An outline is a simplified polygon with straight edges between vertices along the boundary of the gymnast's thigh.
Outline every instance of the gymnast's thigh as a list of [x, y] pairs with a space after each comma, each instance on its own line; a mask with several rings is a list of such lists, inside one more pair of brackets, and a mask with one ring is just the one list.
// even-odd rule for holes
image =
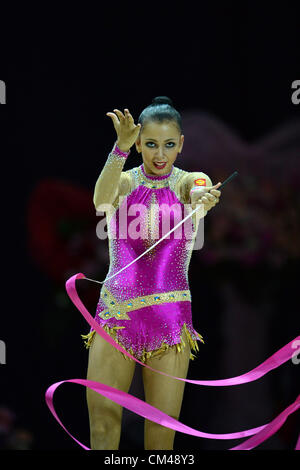
[[[185, 382], [167, 377], [144, 367], [142, 369], [144, 388], [146, 402], [157, 408], [176, 419], [179, 418], [185, 386]], [[183, 339], [186, 345], [180, 353], [174, 349], [169, 349], [157, 357], [149, 358], [145, 363], [154, 369], [159, 370], [168, 374], [185, 379], [187, 376], [190, 358], [190, 348], [188, 340], [184, 333]]]
[[[95, 333], [89, 349], [89, 356], [87, 376], [88, 380], [96, 381], [126, 392], [128, 392], [133, 378], [136, 362], [125, 359], [120, 352], [99, 335]], [[121, 406], [94, 391], [87, 388], [87, 395], [88, 405], [90, 413], [95, 413], [99, 412], [102, 416], [104, 411], [110, 409], [121, 415]]]

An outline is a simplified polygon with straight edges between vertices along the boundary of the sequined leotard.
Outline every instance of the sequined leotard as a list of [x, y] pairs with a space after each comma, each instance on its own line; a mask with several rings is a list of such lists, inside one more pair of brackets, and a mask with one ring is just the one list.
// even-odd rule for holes
[[[136, 262], [111, 279], [103, 282], [96, 310], [95, 320], [125, 349], [138, 359], [143, 362], [149, 357], [156, 356], [169, 348], [173, 348], [180, 352], [182, 347], [186, 347], [182, 337], [184, 329], [192, 350], [199, 351], [197, 340], [204, 342], [202, 337], [193, 327], [188, 272], [197, 222], [194, 217], [189, 219], [189, 223], [185, 222]], [[104, 202], [112, 201], [112, 209], [106, 213], [109, 245], [110, 265], [107, 278], [119, 271], [144, 252], [188, 214], [190, 209], [184, 197], [183, 177], [191, 174], [173, 165], [170, 174], [159, 176], [145, 174], [144, 164], [123, 172], [124, 159], [111, 151], [102, 174], [109, 179], [111, 194], [102, 198]], [[89, 334], [81, 336], [86, 340], [85, 345], [89, 347], [95, 332], [92, 328]], [[194, 359], [194, 355], [190, 352], [190, 358]], [[121, 353], [125, 359], [131, 359]]]

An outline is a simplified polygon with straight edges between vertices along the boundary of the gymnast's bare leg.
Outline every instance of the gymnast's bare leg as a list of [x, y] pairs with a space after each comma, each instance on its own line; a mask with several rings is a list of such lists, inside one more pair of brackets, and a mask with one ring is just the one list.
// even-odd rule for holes
[[[95, 333], [89, 351], [89, 357], [87, 379], [90, 380], [100, 382], [128, 393], [134, 374], [136, 362], [125, 359], [120, 352], [99, 335]], [[123, 407], [90, 389], [87, 387], [87, 398], [90, 426], [90, 438], [92, 450], [118, 450], [121, 434], [121, 425], [122, 421]]]
[[[177, 420], [179, 419], [184, 392], [185, 382], [169, 378], [165, 376], [152, 371], [144, 366], [142, 369], [145, 397], [146, 402], [162, 411]], [[177, 377], [186, 378], [187, 376], [190, 358], [190, 347], [185, 333], [183, 337], [186, 347], [180, 352], [170, 349], [159, 356], [147, 359], [146, 364], [153, 368]], [[149, 420], [145, 419], [144, 436], [144, 444], [145, 450], [173, 450], [175, 431], [171, 429], [167, 428]]]

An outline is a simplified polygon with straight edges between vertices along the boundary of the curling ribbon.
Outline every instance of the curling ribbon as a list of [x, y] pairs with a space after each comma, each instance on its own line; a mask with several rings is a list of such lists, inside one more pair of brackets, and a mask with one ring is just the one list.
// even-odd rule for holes
[[[145, 402], [127, 393], [98, 382], [82, 379], [69, 379], [51, 385], [46, 391], [45, 397], [47, 405], [55, 418], [65, 431], [85, 450], [92, 450], [75, 438], [66, 428], [58, 417], [53, 404], [53, 396], [56, 389], [62, 384], [68, 382], [79, 384], [89, 388], [131, 411], [147, 419], [169, 428], [186, 434], [209, 439], [223, 440], [236, 439], [251, 436], [242, 443], [228, 450], [250, 450], [256, 447], [275, 433], [284, 423], [289, 415], [300, 408], [300, 396], [274, 419], [266, 425], [239, 432], [224, 434], [214, 434], [202, 432], [185, 425]], [[192, 380], [176, 377], [154, 369], [138, 360], [124, 349], [94, 320], [81, 301], [77, 293], [75, 284], [77, 279], [88, 279], [81, 272], [66, 280], [66, 289], [69, 297], [85, 318], [89, 324], [96, 332], [113, 346], [141, 365], [161, 374], [169, 377], [198, 385], [211, 386], [231, 386], [254, 381], [291, 359], [295, 353], [293, 343], [300, 340], [300, 335], [283, 347], [261, 364], [247, 373], [232, 378], [220, 380]], [[300, 434], [296, 444], [295, 450], [300, 450]]]

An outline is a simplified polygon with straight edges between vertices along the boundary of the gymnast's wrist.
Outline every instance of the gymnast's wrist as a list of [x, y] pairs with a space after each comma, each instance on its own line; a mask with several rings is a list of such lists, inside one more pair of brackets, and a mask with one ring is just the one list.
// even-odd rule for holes
[[120, 144], [116, 141], [113, 148], [112, 152], [122, 157], [126, 158], [128, 157], [130, 153], [130, 149], [126, 149]]
[[198, 186], [193, 186], [190, 190], [190, 194], [196, 191], [199, 191], [200, 189], [200, 193], [203, 192], [202, 188], [201, 188]]

